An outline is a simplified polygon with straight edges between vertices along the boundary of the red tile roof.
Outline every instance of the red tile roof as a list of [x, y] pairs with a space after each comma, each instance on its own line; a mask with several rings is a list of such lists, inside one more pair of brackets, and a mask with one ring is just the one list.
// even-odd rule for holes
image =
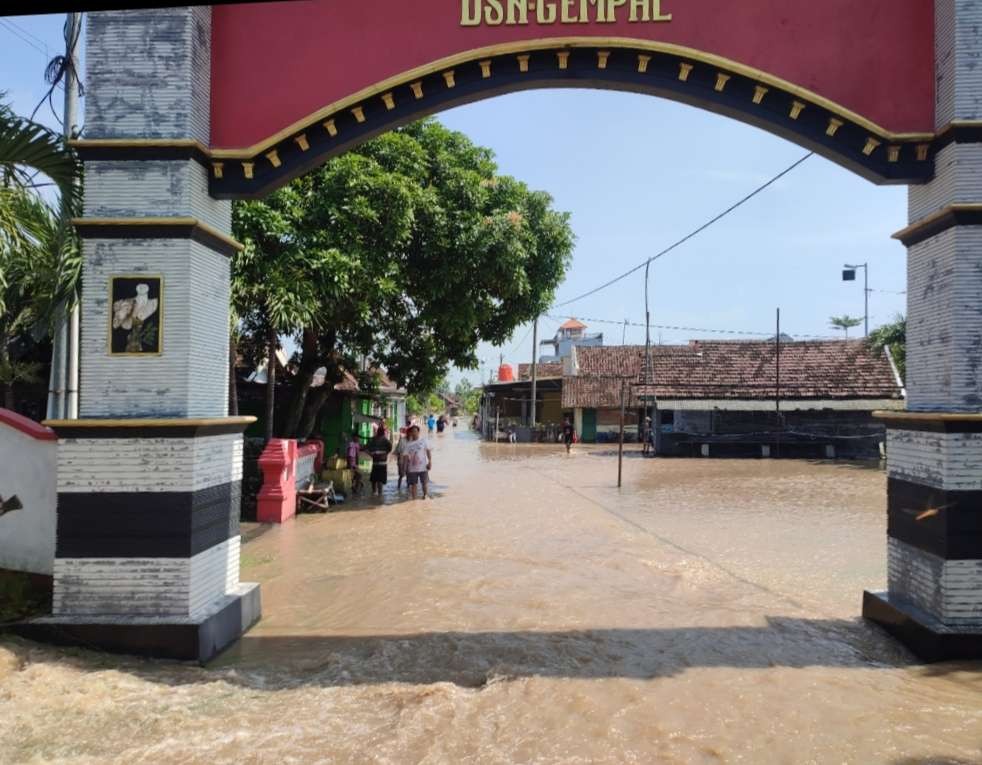
[[[654, 392], [659, 399], [686, 400], [728, 399], [732, 400], [771, 399], [776, 396], [775, 346], [773, 342], [719, 341], [695, 341], [685, 346], [652, 346]], [[805, 400], [856, 399], [900, 399], [902, 395], [885, 354], [873, 355], [863, 340], [781, 343], [781, 397], [787, 399]], [[564, 377], [563, 402], [564, 407], [610, 408], [620, 405], [620, 379], [644, 383], [644, 346], [578, 348], [579, 377]], [[635, 396], [649, 393], [649, 387], [635, 385]]]
[[575, 319], [569, 319], [563, 324], [559, 327], [560, 330], [573, 329], [583, 329], [587, 328], [587, 325]]
[[[562, 362], [549, 362], [545, 363], [538, 363], [536, 373], [537, 379], [557, 378], [563, 376], [563, 366]], [[519, 380], [531, 380], [531, 364], [518, 364], [518, 377]]]

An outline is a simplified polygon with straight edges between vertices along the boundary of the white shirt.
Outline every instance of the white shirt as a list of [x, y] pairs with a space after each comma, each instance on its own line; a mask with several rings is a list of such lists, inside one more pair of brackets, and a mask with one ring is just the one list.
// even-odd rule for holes
[[428, 461], [427, 455], [428, 443], [426, 439], [420, 438], [419, 439], [407, 442], [406, 451], [409, 461], [408, 472], [426, 472]]

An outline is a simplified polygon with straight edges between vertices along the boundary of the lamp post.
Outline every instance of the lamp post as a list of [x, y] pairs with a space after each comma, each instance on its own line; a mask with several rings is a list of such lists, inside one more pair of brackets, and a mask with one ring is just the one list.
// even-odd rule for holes
[[842, 277], [843, 281], [855, 281], [856, 277], [856, 270], [860, 269], [864, 269], [864, 335], [868, 337], [869, 331], [869, 295], [871, 290], [868, 285], [868, 263], [853, 265], [845, 264], [843, 268]]

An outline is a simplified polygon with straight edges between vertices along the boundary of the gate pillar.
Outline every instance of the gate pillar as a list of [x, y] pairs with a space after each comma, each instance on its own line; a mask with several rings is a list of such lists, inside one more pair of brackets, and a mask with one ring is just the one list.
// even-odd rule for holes
[[29, 624], [27, 633], [114, 650], [205, 661], [232, 642], [260, 617], [259, 588], [239, 582], [239, 515], [243, 430], [252, 418], [228, 418], [229, 255], [239, 245], [231, 239], [231, 203], [209, 198], [206, 165], [210, 115], [211, 11], [210, 7], [87, 13], [84, 216], [76, 222], [83, 241], [82, 327], [80, 420], [49, 422], [58, 435], [58, 521], [52, 617]]
[[908, 412], [886, 414], [888, 433], [888, 592], [864, 594], [864, 615], [885, 627], [927, 660], [982, 657], [982, 203], [982, 82], [978, 74], [978, 30], [982, 25], [982, 5], [962, 0], [936, 0], [937, 129], [942, 138], [938, 143], [935, 180], [922, 186], [912, 186], [909, 195], [909, 226], [896, 235], [908, 248], [907, 372]]

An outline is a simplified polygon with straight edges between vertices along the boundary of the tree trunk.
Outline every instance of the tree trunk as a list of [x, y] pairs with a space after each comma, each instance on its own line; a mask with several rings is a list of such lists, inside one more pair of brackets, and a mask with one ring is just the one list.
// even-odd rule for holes
[[302, 335], [302, 353], [298, 372], [293, 381], [290, 404], [288, 408], [284, 430], [290, 437], [300, 437], [298, 431], [302, 419], [307, 397], [316, 371], [319, 365], [317, 336], [310, 328], [304, 328]]
[[274, 432], [276, 368], [277, 362], [276, 353], [278, 342], [276, 330], [271, 327], [268, 331], [267, 339], [268, 347], [267, 378], [266, 411], [265, 438], [267, 443], [273, 438]]
[[309, 438], [317, 422], [318, 415], [328, 401], [329, 396], [333, 389], [333, 385], [327, 384], [318, 389], [312, 394], [308, 394], [307, 401], [296, 435], [300, 439], [305, 439]]
[[[308, 435], [313, 426], [313, 422], [306, 426], [307, 419], [306, 414], [308, 399], [315, 373], [319, 368], [327, 365], [325, 355], [332, 350], [335, 342], [335, 335], [331, 332], [321, 338], [311, 329], [304, 329], [302, 340], [302, 354], [298, 372], [293, 380], [291, 398], [283, 430], [289, 437], [302, 438]], [[324, 387], [333, 387], [328, 379]], [[324, 404], [321, 400], [316, 411]]]
[[11, 380], [3, 385], [4, 392], [3, 397], [3, 407], [14, 412], [16, 402], [14, 393], [13, 372], [12, 363], [7, 352], [8, 342], [6, 335], [0, 335], [0, 369], [8, 368]]
[[230, 336], [229, 351], [229, 393], [228, 412], [230, 416], [238, 416], [239, 412], [237, 393], [236, 364], [237, 358], [237, 343], [234, 336]]

